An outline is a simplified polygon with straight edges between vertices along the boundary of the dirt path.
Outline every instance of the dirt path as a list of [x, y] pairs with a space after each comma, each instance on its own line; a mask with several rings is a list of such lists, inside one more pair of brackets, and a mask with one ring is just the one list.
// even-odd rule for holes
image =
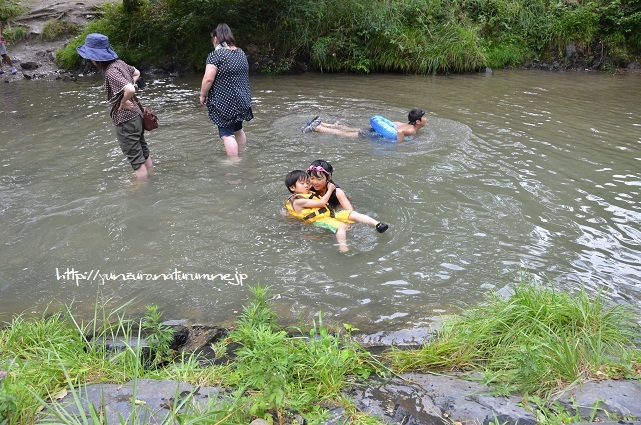
[[[2, 81], [10, 82], [23, 79], [58, 78], [61, 72], [55, 62], [55, 52], [63, 47], [71, 40], [71, 36], [62, 37], [58, 40], [47, 42], [42, 41], [41, 36], [44, 25], [47, 21], [58, 20], [63, 20], [82, 28], [91, 20], [96, 18], [100, 14], [98, 6], [107, 3], [113, 3], [113, 0], [78, 0], [74, 1], [54, 0], [22, 0], [21, 4], [29, 10], [21, 16], [11, 19], [4, 25], [8, 28], [19, 26], [24, 27], [27, 31], [27, 37], [19, 42], [6, 45], [8, 52], [19, 72], [13, 76], [8, 73], [2, 74]], [[7, 67], [3, 64], [5, 71]]]

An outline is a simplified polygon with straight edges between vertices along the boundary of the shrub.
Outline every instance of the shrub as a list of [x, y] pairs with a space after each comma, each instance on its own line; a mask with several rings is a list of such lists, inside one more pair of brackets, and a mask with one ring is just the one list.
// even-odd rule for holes
[[74, 24], [66, 21], [60, 20], [55, 20], [51, 21], [48, 21], [44, 24], [41, 36], [42, 41], [53, 41], [58, 39], [63, 36], [70, 34], [76, 33], [78, 31], [78, 27]]

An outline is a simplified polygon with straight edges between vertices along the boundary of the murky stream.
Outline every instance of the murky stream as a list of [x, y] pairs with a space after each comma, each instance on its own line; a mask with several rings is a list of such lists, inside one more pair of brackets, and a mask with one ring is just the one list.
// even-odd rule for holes
[[[523, 269], [566, 290], [603, 288], [611, 300], [641, 306], [641, 211], [640, 207], [641, 77], [526, 71], [495, 71], [492, 75], [432, 76], [358, 76], [313, 74], [279, 77], [252, 76], [255, 119], [245, 125], [249, 143], [238, 164], [229, 163], [203, 108], [195, 104], [201, 76], [150, 79], [141, 100], [158, 113], [162, 128], [147, 135], [157, 166], [147, 184], [137, 184], [118, 147], [97, 77], [73, 83], [29, 81], [0, 85], [0, 320], [10, 320], [11, 314], [36, 311], [74, 301], [74, 310], [90, 316], [98, 294], [116, 306], [133, 298], [131, 310], [143, 312], [145, 304], [159, 304], [166, 318], [183, 318], [219, 324], [231, 323], [249, 295], [249, 287], [258, 283], [271, 287], [275, 306], [285, 322], [309, 321], [321, 310], [325, 322], [346, 322], [367, 331], [420, 326], [435, 316], [478, 301], [487, 291], [504, 287]], [[356, 210], [389, 222], [390, 230], [381, 236], [365, 225], [353, 225], [348, 234], [352, 255], [338, 254], [332, 233], [281, 217], [279, 210], [288, 193], [283, 183], [285, 173], [322, 157], [335, 167], [334, 178], [349, 195]], [[378, 143], [318, 134], [301, 134], [300, 127], [313, 116], [362, 128], [373, 113], [402, 121], [413, 106], [429, 111], [428, 126], [413, 140], [404, 144]], [[211, 279], [195, 279], [195, 273], [209, 273]], [[187, 274], [178, 280], [176, 270]]]

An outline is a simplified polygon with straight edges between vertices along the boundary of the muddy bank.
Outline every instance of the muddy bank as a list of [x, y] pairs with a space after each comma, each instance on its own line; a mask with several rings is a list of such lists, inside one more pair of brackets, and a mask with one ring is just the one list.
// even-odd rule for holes
[[8, 29], [18, 26], [24, 28], [26, 32], [25, 38], [18, 42], [7, 45], [8, 53], [18, 70], [18, 74], [12, 75], [8, 73], [3, 74], [0, 81], [11, 82], [26, 79], [50, 79], [73, 78], [75, 73], [59, 69], [55, 61], [56, 52], [64, 47], [74, 36], [70, 34], [64, 35], [54, 41], [43, 41], [42, 36], [45, 23], [55, 21], [64, 21], [78, 28], [84, 28], [88, 22], [102, 16], [99, 6], [111, 2], [104, 0], [80, 0], [76, 1], [36, 0], [25, 0], [20, 3], [28, 10], [22, 15], [12, 19], [4, 26]]

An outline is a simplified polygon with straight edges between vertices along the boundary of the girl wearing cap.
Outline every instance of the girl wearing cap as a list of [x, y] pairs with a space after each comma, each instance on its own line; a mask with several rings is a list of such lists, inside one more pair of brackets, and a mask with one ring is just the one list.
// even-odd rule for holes
[[139, 70], [121, 60], [109, 44], [108, 37], [101, 34], [93, 33], [86, 36], [85, 44], [76, 49], [80, 56], [91, 61], [105, 76], [105, 92], [106, 98], [110, 105], [110, 116], [115, 126], [117, 136], [121, 149], [128, 159], [138, 178], [146, 177], [153, 165], [147, 143], [144, 136], [143, 119], [143, 114], [140, 108], [132, 99], [135, 94], [135, 84], [140, 76]]
[[227, 24], [221, 23], [211, 33], [214, 49], [207, 57], [205, 73], [202, 80], [199, 99], [199, 103], [208, 107], [209, 116], [211, 120], [218, 128], [219, 136], [222, 140], [229, 158], [234, 159], [238, 157], [239, 145], [246, 144], [246, 136], [242, 126], [243, 121], [248, 121], [253, 118], [251, 97], [249, 83], [249, 66], [245, 53], [235, 45], [235, 40], [230, 28]]

